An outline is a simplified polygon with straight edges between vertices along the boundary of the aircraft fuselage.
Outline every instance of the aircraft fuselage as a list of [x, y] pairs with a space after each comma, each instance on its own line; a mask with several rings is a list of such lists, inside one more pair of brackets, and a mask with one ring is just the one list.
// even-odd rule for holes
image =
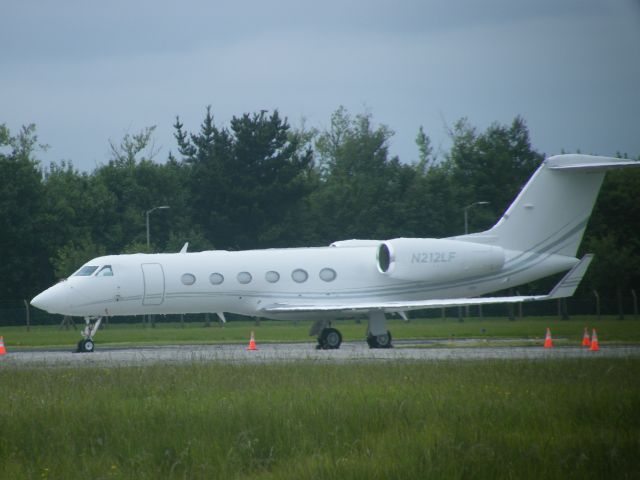
[[[265, 307], [280, 304], [322, 304], [425, 300], [433, 298], [473, 297], [519, 284], [569, 268], [576, 263], [577, 259], [553, 255], [523, 257], [520, 252], [506, 252], [504, 267], [487, 275], [440, 281], [410, 281], [393, 278], [380, 271], [377, 246], [350, 246], [240, 251], [210, 251], [189, 253], [113, 255], [93, 259], [75, 274], [48, 289], [33, 300], [35, 306], [43, 305], [51, 313], [81, 316], [103, 316], [223, 312], [271, 318], [291, 318], [291, 314], [265, 312]], [[445, 251], [425, 252], [420, 251], [412, 255], [415, 263], [427, 263], [426, 268], [436, 268], [435, 263], [442, 262], [444, 268], [452, 268], [452, 263], [463, 258], [450, 248]], [[83, 268], [97, 266], [90, 276], [81, 274]], [[99, 274], [105, 266], [109, 266], [111, 275]], [[327, 316], [320, 312], [305, 317]]]

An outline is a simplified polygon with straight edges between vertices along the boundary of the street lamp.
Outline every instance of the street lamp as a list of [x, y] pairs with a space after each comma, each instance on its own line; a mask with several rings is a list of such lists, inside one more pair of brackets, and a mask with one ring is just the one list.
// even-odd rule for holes
[[479, 205], [486, 205], [490, 203], [487, 201], [477, 201], [464, 207], [464, 227], [465, 235], [468, 234], [468, 210], [473, 207]]
[[164, 205], [162, 206], [155, 207], [147, 211], [146, 212], [146, 233], [147, 249], [150, 249], [150, 236], [149, 217], [150, 213], [151, 213], [156, 210], [161, 209], [169, 209], [170, 207], [171, 206]]

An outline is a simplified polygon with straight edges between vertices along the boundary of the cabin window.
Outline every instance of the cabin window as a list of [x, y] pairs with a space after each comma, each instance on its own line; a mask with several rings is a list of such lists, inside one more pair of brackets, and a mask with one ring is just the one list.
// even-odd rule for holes
[[113, 271], [110, 265], [106, 265], [100, 269], [96, 275], [98, 277], [113, 276]]
[[219, 285], [223, 283], [224, 281], [224, 277], [222, 274], [218, 273], [212, 273], [209, 278], [211, 284], [215, 285]]
[[93, 274], [98, 268], [98, 266], [83, 266], [73, 275], [76, 276], [89, 276]]
[[189, 285], [193, 285], [196, 281], [196, 276], [190, 273], [186, 273], [182, 275], [181, 280], [183, 284], [189, 286]]
[[295, 282], [300, 283], [301, 283], [305, 282], [308, 278], [308, 274], [305, 270], [301, 269], [297, 269], [292, 272], [292, 278]]
[[280, 277], [279, 273], [275, 271], [267, 271], [265, 275], [265, 279], [270, 283], [275, 283], [279, 281]]
[[251, 282], [252, 281], [252, 277], [250, 273], [248, 272], [241, 272], [237, 274], [237, 279], [240, 284], [247, 284]]
[[335, 280], [337, 276], [337, 275], [336, 271], [331, 268], [324, 268], [320, 271], [319, 275], [321, 279], [322, 280], [326, 282], [331, 282]]

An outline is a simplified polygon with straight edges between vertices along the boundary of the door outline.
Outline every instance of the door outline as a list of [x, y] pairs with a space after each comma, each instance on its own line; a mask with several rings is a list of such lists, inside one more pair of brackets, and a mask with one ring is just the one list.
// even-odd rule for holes
[[141, 266], [143, 277], [144, 290], [142, 302], [143, 305], [160, 305], [164, 302], [165, 288], [165, 278], [162, 265], [158, 263], [143, 263]]

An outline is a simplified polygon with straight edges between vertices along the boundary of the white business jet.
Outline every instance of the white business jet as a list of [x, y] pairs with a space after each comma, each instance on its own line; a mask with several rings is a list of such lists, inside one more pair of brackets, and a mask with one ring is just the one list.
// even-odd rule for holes
[[[87, 324], [78, 351], [94, 351], [94, 338], [103, 317], [125, 315], [215, 313], [224, 321], [224, 312], [276, 319], [310, 318], [315, 320], [309, 335], [318, 335], [318, 348], [337, 349], [343, 340], [340, 332], [331, 326], [334, 319], [362, 315], [368, 316], [367, 342], [371, 348], [389, 348], [392, 338], [386, 326], [386, 315], [395, 313], [406, 319], [406, 312], [420, 309], [547, 300], [571, 296], [586, 272], [593, 255], [575, 256], [607, 169], [640, 165], [640, 163], [612, 158], [573, 154], [550, 157], [543, 162], [495, 226], [484, 232], [448, 238], [397, 238], [389, 240], [349, 240], [336, 242], [327, 247], [230, 251], [209, 251], [188, 253], [186, 244], [180, 253], [113, 255], [92, 259], [71, 276], [36, 296], [30, 304], [51, 313], [84, 317]], [[566, 270], [564, 277], [547, 295], [492, 297], [480, 296], [519, 285]]]

